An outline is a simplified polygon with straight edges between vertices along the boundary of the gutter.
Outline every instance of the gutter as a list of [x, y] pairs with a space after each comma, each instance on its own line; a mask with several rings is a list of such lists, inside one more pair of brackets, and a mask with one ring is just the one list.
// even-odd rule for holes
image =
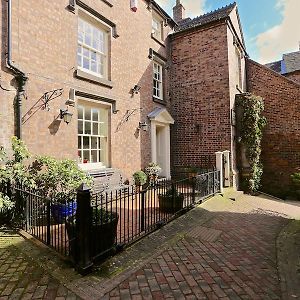
[[20, 140], [22, 137], [22, 113], [21, 109], [22, 105], [22, 97], [24, 93], [25, 89], [25, 85], [28, 79], [28, 78], [25, 73], [15, 66], [12, 60], [12, 0], [8, 0], [8, 22], [7, 26], [8, 30], [8, 47], [7, 62], [7, 66], [13, 73], [18, 85], [16, 97], [15, 107], [16, 109], [15, 114], [16, 112], [16, 135]]

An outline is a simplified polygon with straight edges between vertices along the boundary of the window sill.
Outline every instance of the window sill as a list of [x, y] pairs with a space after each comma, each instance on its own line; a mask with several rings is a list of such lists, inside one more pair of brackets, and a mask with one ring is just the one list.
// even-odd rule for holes
[[113, 88], [113, 82], [103, 78], [101, 78], [97, 76], [84, 71], [80, 69], [77, 69], [75, 72], [76, 77], [78, 77], [78, 78], [93, 82], [98, 84], [109, 88]]
[[160, 99], [155, 97], [153, 97], [153, 101], [160, 104], [165, 105], [166, 105], [166, 101], [164, 99]]
[[79, 168], [84, 171], [91, 171], [102, 170], [102, 171], [108, 168], [101, 163], [81, 163], [77, 165], [79, 166]]
[[159, 44], [164, 47], [166, 47], [162, 40], [157, 39], [153, 34], [151, 34], [151, 38]]

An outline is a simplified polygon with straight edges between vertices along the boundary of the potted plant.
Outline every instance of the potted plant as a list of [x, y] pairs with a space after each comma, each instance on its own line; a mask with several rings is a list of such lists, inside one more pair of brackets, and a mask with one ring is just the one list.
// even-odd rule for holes
[[[109, 250], [114, 247], [117, 233], [117, 228], [119, 216], [118, 213], [111, 211], [111, 212], [99, 207], [92, 207], [91, 210], [91, 227], [90, 234], [92, 238], [90, 240], [90, 245], [91, 255], [94, 257], [109, 254]], [[75, 255], [76, 250], [74, 246], [76, 225], [76, 216], [74, 215], [67, 218], [66, 227], [69, 239], [71, 242], [71, 251], [73, 258]]]
[[158, 195], [159, 201], [159, 205], [160, 211], [168, 213], [175, 213], [183, 208], [183, 204], [184, 196], [183, 194], [178, 192], [176, 188], [173, 185], [172, 187], [168, 189], [165, 193], [161, 194]]
[[76, 190], [80, 184], [85, 183], [92, 186], [92, 178], [80, 169], [75, 161], [66, 159], [62, 160], [58, 160], [54, 158], [46, 156], [39, 156], [35, 163], [35, 170], [36, 172], [35, 177], [36, 183], [40, 190], [46, 198], [51, 199], [51, 212], [54, 220], [58, 223], [64, 223], [67, 217], [75, 214], [77, 206], [76, 200]]
[[145, 169], [145, 173], [146, 173], [149, 179], [149, 182], [152, 183], [156, 181], [158, 177], [158, 176], [161, 172], [162, 169], [161, 168], [157, 163], [152, 162], [148, 164], [148, 165]]
[[144, 171], [139, 170], [141, 171], [136, 171], [133, 175], [133, 177], [135, 185], [140, 187], [147, 183], [147, 176]]

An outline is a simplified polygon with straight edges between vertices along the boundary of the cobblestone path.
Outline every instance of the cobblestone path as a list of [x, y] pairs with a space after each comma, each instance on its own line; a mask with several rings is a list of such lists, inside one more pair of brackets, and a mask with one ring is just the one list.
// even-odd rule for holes
[[61, 299], [59, 300], [68, 299], [81, 299], [64, 287], [59, 281], [55, 279], [42, 268], [20, 251], [19, 247], [22, 247], [22, 243], [24, 243], [24, 239], [18, 235], [11, 231], [5, 230], [1, 230], [0, 237], [0, 300], [9, 299]]

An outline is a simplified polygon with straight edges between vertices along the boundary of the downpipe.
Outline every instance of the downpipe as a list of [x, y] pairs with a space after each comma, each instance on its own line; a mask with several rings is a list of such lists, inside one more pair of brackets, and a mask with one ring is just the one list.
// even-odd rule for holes
[[26, 81], [27, 83], [28, 78], [25, 73], [15, 66], [12, 60], [12, 0], [8, 0], [8, 22], [7, 26], [8, 30], [8, 44], [7, 63], [7, 67], [13, 72], [15, 79], [17, 83], [17, 91], [15, 105], [16, 127], [16, 135], [20, 140], [22, 137], [22, 97], [24, 93], [25, 89]]

